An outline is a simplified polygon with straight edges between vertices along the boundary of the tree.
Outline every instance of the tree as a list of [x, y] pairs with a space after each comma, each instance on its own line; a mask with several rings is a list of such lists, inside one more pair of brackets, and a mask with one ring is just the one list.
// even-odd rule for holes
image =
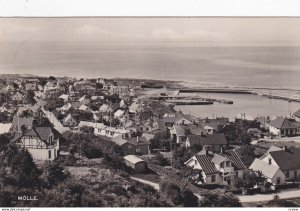
[[172, 206], [194, 207], [198, 206], [198, 197], [194, 195], [192, 191], [191, 191], [184, 185], [179, 186], [171, 182], [167, 181], [163, 181], [160, 185], [160, 191], [162, 199]]
[[198, 205], [198, 197], [193, 194], [193, 192], [185, 188], [184, 187], [182, 191], [181, 189], [181, 194], [184, 208], [185, 207], [197, 207]]
[[19, 150], [19, 152], [12, 157], [10, 165], [12, 174], [16, 180], [16, 184], [20, 187], [31, 187], [34, 185], [32, 184], [39, 186], [40, 180], [39, 181], [39, 176], [41, 173], [38, 169], [33, 161], [33, 159], [29, 152], [25, 149], [23, 148]]
[[202, 147], [198, 145], [194, 145], [194, 146], [187, 148], [186, 147], [176, 148], [172, 155], [174, 160], [173, 165], [175, 168], [180, 169], [184, 167], [185, 166], [184, 162], [185, 162], [202, 149]]
[[254, 160], [256, 156], [255, 154], [255, 150], [254, 146], [250, 146], [244, 145], [242, 146], [236, 150], [236, 151], [244, 164], [245, 164], [247, 168], [248, 167], [251, 165]]
[[184, 166], [180, 171], [180, 175], [183, 179], [185, 181], [190, 182], [195, 185], [199, 185], [199, 184], [203, 183], [203, 178], [202, 171], [198, 169], [193, 169], [193, 168], [189, 166]]
[[34, 91], [30, 90], [28, 92], [27, 90], [26, 100], [28, 103], [32, 105], [36, 103], [36, 100], [34, 98], [35, 96]]
[[169, 160], [166, 158], [160, 153], [159, 153], [153, 157], [151, 161], [152, 163], [163, 166], [169, 166], [170, 164]]
[[151, 151], [152, 151], [156, 150], [161, 149], [159, 150], [164, 149], [170, 150], [170, 132], [168, 131], [164, 131], [166, 132], [157, 132], [151, 140], [150, 138], [150, 142], [149, 147]]
[[58, 163], [54, 161], [52, 162], [46, 162], [43, 167], [43, 173], [41, 176], [44, 183], [47, 187], [51, 187], [67, 179], [68, 175], [68, 172]]
[[210, 191], [205, 195], [203, 195], [201, 200], [200, 201], [200, 206], [203, 207], [240, 207], [242, 206], [238, 198], [231, 193], [225, 193], [218, 191]]
[[10, 140], [10, 139], [7, 134], [1, 134], [0, 137], [0, 153], [2, 151], [7, 144], [9, 144]]
[[90, 144], [84, 143], [82, 146], [82, 151], [83, 155], [89, 159], [98, 158], [102, 157], [103, 155], [101, 150], [94, 146]]
[[56, 81], [57, 79], [53, 76], [49, 76], [49, 80]]
[[238, 179], [237, 187], [251, 188], [252, 188], [257, 184], [263, 183], [265, 180], [265, 178], [260, 171], [256, 172], [251, 170], [249, 170], [244, 173], [244, 178], [242, 179]]
[[116, 118], [115, 118], [111, 120], [111, 125], [112, 127], [116, 127], [120, 124], [120, 120]]

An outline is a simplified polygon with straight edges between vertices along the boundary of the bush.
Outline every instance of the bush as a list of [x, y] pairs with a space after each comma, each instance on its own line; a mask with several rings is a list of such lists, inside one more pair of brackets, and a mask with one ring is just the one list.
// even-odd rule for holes
[[202, 200], [200, 200], [200, 206], [205, 207], [240, 207], [242, 206], [238, 198], [231, 193], [226, 193], [209, 191], [206, 195], [203, 196]]

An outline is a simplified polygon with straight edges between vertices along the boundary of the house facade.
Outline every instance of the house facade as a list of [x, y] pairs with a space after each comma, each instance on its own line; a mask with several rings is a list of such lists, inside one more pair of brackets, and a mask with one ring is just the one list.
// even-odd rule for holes
[[235, 185], [238, 178], [242, 179], [244, 175], [244, 171], [247, 170], [245, 166], [238, 156], [235, 151], [231, 150], [226, 151], [222, 151], [219, 153], [213, 153], [205, 149], [185, 162], [185, 165], [192, 167], [192, 168], [202, 170], [203, 180], [205, 184], [228, 185]]
[[123, 151], [126, 155], [135, 154], [142, 155], [149, 154], [150, 150], [149, 149], [149, 144], [146, 139], [145, 137], [135, 137], [127, 138], [120, 136], [117, 137], [112, 139], [112, 141], [119, 145], [122, 149]]
[[28, 150], [28, 151], [32, 156], [34, 160], [43, 161], [49, 160], [51, 161], [55, 159], [58, 155], [59, 153], [59, 139], [54, 137], [53, 130], [49, 127], [35, 127], [37, 128], [33, 128], [22, 134], [17, 135], [12, 141], [14, 143]]
[[283, 117], [279, 117], [269, 122], [269, 132], [278, 137], [284, 137], [295, 136], [300, 135], [300, 122], [298, 122], [294, 119]]
[[263, 156], [253, 162], [250, 167], [255, 170], [258, 170], [262, 172], [274, 186], [283, 184], [287, 181], [294, 181], [300, 177], [300, 149], [289, 149], [286, 147], [281, 148], [272, 146]]

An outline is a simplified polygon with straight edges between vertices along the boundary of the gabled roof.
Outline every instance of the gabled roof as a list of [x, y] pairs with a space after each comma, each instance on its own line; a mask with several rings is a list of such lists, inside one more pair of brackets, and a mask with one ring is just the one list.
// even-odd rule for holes
[[190, 124], [192, 125], [188, 125], [187, 128], [188, 130], [189, 128], [190, 133], [194, 135], [200, 135], [204, 133], [205, 133], [205, 132], [204, 128], [200, 125], [196, 125]]
[[141, 162], [145, 162], [145, 161], [134, 155], [128, 155], [124, 157], [124, 159], [134, 164], [140, 163]]
[[63, 101], [67, 101], [69, 99], [69, 95], [65, 94], [63, 94], [59, 96], [59, 98], [65, 100]]
[[282, 170], [289, 170], [300, 169], [300, 149], [293, 149], [295, 150], [285, 151], [286, 150], [273, 151], [269, 152], [269, 153], [280, 168]]
[[268, 150], [267, 152], [278, 151], [284, 150], [283, 149], [272, 145]]
[[212, 160], [211, 161], [216, 164], [219, 164], [224, 161], [228, 161], [229, 159], [225, 157], [218, 154], [214, 154]]
[[174, 131], [175, 131], [177, 136], [185, 136], [186, 134], [185, 129], [180, 125], [174, 125], [173, 128], [174, 126]]
[[188, 135], [188, 140], [191, 146], [192, 145], [226, 145], [227, 143], [227, 141], [224, 135], [225, 134], [208, 134], [204, 135]]
[[281, 129], [297, 128], [297, 125], [292, 121], [284, 117], [279, 117], [275, 119], [270, 122], [269, 125], [276, 128]]
[[236, 169], [241, 170], [246, 168], [246, 167], [243, 162], [242, 162], [240, 158], [234, 150], [227, 150], [220, 154], [220, 155], [227, 158], [231, 161], [232, 161], [233, 165], [235, 168]]
[[72, 106], [69, 102], [68, 104], [66, 104], [60, 108], [63, 110], [68, 111]]
[[278, 167], [274, 165], [270, 165], [266, 162], [256, 158], [252, 163], [249, 168], [255, 171], [261, 171], [263, 175], [269, 178], [273, 178], [277, 172], [278, 170], [279, 172], [279, 167]]
[[15, 142], [19, 140], [24, 136], [29, 136], [36, 137], [43, 141], [46, 145], [49, 145], [50, 143], [48, 141], [49, 138], [52, 133], [53, 135], [51, 127], [37, 127], [29, 130], [24, 134], [20, 134], [15, 137], [12, 141], [13, 142]]
[[207, 175], [219, 173], [219, 172], [216, 168], [213, 162], [212, 161], [212, 156], [210, 155], [195, 155], [195, 157], [199, 163], [199, 164], [201, 167], [204, 173]]
[[71, 119], [74, 119], [76, 122], [75, 118], [73, 118], [71, 114], [68, 114], [67, 117], [65, 117], [64, 121], [67, 122]]
[[296, 111], [293, 115], [296, 117], [300, 118], [300, 109]]
[[79, 110], [86, 111], [92, 111], [90, 110], [92, 109], [87, 106], [83, 104], [83, 106], [82, 104], [79, 108]]
[[24, 117], [16, 116], [13, 118], [12, 127], [18, 127], [18, 130], [21, 131], [22, 124], [23, 125], [27, 126], [26, 127], [31, 129], [33, 124], [33, 117]]
[[114, 116], [119, 117], [123, 115], [124, 113], [124, 111], [119, 109], [120, 110], [117, 110], [114, 114]]

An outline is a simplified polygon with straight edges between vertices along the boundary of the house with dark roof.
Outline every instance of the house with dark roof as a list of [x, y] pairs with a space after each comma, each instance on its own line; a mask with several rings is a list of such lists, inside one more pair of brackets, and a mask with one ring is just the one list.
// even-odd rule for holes
[[220, 151], [220, 153], [214, 153], [204, 148], [204, 149], [184, 163], [186, 165], [192, 167], [192, 168], [202, 170], [202, 174], [203, 178], [205, 184], [231, 185], [235, 185], [238, 178], [242, 179], [244, 175], [244, 171], [247, 169], [235, 151], [231, 150], [223, 150], [223, 147]]
[[15, 116], [13, 119], [13, 121], [9, 132], [12, 133], [22, 133], [22, 131], [32, 129], [33, 123], [33, 117], [27, 117]]
[[201, 146], [206, 147], [209, 149], [213, 149], [218, 150], [222, 147], [227, 145], [227, 141], [223, 133], [219, 133], [221, 134], [210, 134], [192, 135], [188, 135], [186, 141], [186, 146], [187, 148], [192, 146], [197, 145]]
[[294, 117], [296, 121], [300, 122], [300, 109], [296, 111], [293, 115], [293, 117]]
[[287, 147], [283, 147], [279, 150], [278, 148], [272, 150], [268, 150], [268, 152], [259, 159], [264, 161], [280, 168], [280, 169], [285, 175], [287, 181], [295, 179], [299, 177], [300, 175], [300, 149], [288, 149]]
[[149, 142], [147, 141], [145, 137], [135, 137], [127, 138], [120, 136], [117, 137], [112, 139], [112, 141], [119, 145], [121, 147], [123, 151], [126, 155], [133, 154], [148, 154], [149, 152]]
[[177, 144], [181, 144], [186, 145], [186, 140], [188, 135], [201, 135], [205, 134], [205, 129], [200, 125], [190, 124], [188, 125], [174, 124], [172, 128], [170, 130], [171, 136], [174, 141], [176, 141]]
[[10, 142], [23, 147], [28, 150], [28, 151], [32, 156], [34, 160], [44, 161], [49, 160], [53, 160], [58, 156], [59, 152], [59, 137], [55, 134], [58, 134], [53, 131], [51, 127], [35, 127], [20, 134], [16, 135], [14, 139]]
[[300, 135], [300, 122], [298, 122], [294, 119], [283, 117], [279, 117], [269, 122], [269, 132], [278, 137], [294, 136], [299, 135]]
[[275, 146], [271, 146], [268, 150], [263, 156], [258, 159], [255, 159], [249, 168], [257, 171], [261, 171], [262, 173], [273, 186], [274, 189], [278, 185], [284, 184], [287, 181], [292, 181], [300, 177], [300, 149], [289, 149], [286, 147], [280, 148]]

